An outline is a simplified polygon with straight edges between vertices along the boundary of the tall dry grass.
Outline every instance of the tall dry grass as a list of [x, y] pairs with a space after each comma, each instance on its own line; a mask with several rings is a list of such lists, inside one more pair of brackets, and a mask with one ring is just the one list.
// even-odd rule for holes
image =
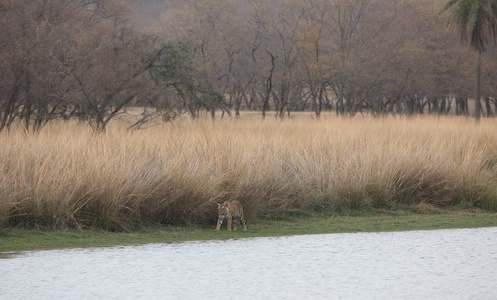
[[124, 230], [147, 224], [181, 224], [193, 222], [211, 222], [216, 219], [215, 203], [236, 199], [242, 203], [249, 219], [270, 211], [287, 211], [297, 209], [394, 208], [425, 203], [439, 207], [458, 206], [497, 211], [497, 120], [483, 120], [478, 126], [471, 120], [456, 118], [416, 118], [412, 119], [334, 118], [327, 120], [299, 119], [291, 120], [252, 119], [238, 120], [183, 120], [131, 133], [126, 132], [124, 123], [111, 124], [106, 134], [94, 134], [87, 126], [74, 123], [51, 124], [38, 135], [26, 135], [21, 129], [0, 135], [0, 226], [96, 227], [111, 230]]

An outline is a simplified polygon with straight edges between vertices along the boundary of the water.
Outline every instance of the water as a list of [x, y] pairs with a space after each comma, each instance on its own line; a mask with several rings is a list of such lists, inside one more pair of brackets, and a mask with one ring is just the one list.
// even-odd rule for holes
[[0, 299], [179, 299], [220, 299], [224, 298], [249, 299], [474, 299], [497, 299], [497, 228], [451, 230], [315, 235], [269, 238], [255, 238], [234, 240], [141, 245], [120, 247], [24, 252], [9, 259], [0, 260]]

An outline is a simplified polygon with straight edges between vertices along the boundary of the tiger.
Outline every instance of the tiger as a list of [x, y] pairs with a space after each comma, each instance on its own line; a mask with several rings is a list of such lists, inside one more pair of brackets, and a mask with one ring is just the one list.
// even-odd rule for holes
[[240, 222], [243, 227], [243, 231], [247, 229], [246, 224], [244, 219], [244, 215], [242, 206], [239, 202], [235, 200], [236, 201], [226, 201], [220, 205], [218, 202], [218, 212], [219, 214], [217, 224], [216, 231], [219, 231], [224, 219], [228, 217], [228, 223], [227, 227], [228, 231], [232, 230], [232, 222], [234, 225], [233, 230], [237, 230], [236, 222], [236, 218], [240, 218]]

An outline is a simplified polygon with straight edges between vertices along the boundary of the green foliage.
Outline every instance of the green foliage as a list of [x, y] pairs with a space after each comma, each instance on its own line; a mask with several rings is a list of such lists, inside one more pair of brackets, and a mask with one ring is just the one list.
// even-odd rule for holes
[[449, 22], [453, 24], [458, 28], [462, 41], [466, 42], [469, 40], [471, 48], [475, 50], [475, 51], [484, 52], [489, 40], [497, 38], [497, 0], [450, 0], [442, 7], [441, 12], [451, 9], [449, 20]]
[[478, 185], [468, 182], [467, 182], [459, 189], [458, 199], [461, 203], [459, 205], [464, 208], [478, 209], [482, 209], [488, 211], [497, 212], [497, 185], [494, 183], [489, 183], [485, 185]]
[[[222, 95], [207, 81], [203, 80], [201, 75], [195, 67], [193, 59], [196, 50], [192, 44], [187, 42], [179, 42], [165, 45], [158, 53], [157, 57], [150, 69], [150, 75], [156, 84], [166, 89], [167, 99], [157, 99], [153, 104], [162, 116], [164, 121], [168, 121], [172, 120], [178, 116], [186, 106], [192, 116], [197, 117], [199, 108], [204, 108], [208, 110], [213, 110], [221, 106], [224, 100]], [[174, 99], [178, 99], [175, 103]]]
[[166, 85], [174, 85], [178, 83], [185, 85], [191, 84], [194, 79], [194, 77], [190, 52], [191, 52], [190, 47], [187, 43], [178, 43], [176, 44], [169, 44], [165, 45], [158, 51], [156, 59], [150, 69], [150, 74], [152, 78], [156, 83], [165, 82]]

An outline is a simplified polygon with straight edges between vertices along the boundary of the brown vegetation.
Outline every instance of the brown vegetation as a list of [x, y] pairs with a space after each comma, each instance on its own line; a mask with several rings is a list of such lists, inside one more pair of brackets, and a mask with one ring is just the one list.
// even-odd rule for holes
[[1, 226], [94, 227], [112, 230], [121, 230], [149, 224], [213, 223], [216, 219], [216, 204], [228, 200], [238, 200], [243, 204], [246, 216], [251, 219], [269, 212], [287, 212], [295, 210], [392, 209], [421, 204], [443, 207], [476, 208], [497, 211], [497, 137], [493, 120], [484, 120], [479, 126], [468, 120], [456, 118], [385, 118], [335, 118], [318, 120], [302, 117], [291, 120], [266, 120], [252, 119], [215, 121], [183, 119], [173, 123], [130, 133], [122, 123], [112, 123], [106, 134], [95, 134], [87, 126], [71, 123], [54, 123], [37, 135], [28, 135], [18, 128], [0, 136], [0, 217]]

